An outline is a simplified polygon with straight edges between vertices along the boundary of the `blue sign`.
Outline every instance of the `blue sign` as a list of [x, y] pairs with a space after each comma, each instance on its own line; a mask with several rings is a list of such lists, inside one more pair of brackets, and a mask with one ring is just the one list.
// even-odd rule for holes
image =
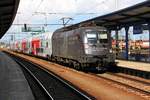
[[142, 34], [143, 32], [143, 30], [142, 25], [136, 25], [134, 26], [133, 27], [133, 34]]

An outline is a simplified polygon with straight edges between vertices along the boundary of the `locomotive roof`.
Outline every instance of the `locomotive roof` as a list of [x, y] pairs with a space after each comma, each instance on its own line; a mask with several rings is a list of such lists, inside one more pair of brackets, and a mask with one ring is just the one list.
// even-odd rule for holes
[[94, 25], [88, 25], [90, 24], [86, 25], [82, 24], [84, 25], [79, 24], [81, 25], [77, 26], [76, 25], [72, 27], [73, 26], [64, 27], [56, 30], [55, 32], [62, 32], [74, 30], [80, 28], [92, 28], [90, 27], [95, 28], [100, 28], [104, 29], [106, 28]]
[[114, 12], [112, 12], [112, 13], [101, 16], [99, 16], [95, 18], [84, 21], [70, 26], [64, 27], [60, 29], [56, 30], [57, 31], [66, 31], [78, 28], [83, 25], [90, 24], [94, 23], [95, 25], [102, 26], [112, 29], [114, 29], [118, 26], [124, 27], [125, 26], [129, 26], [137, 24], [143, 24], [148, 22], [149, 21], [150, 23], [150, 0], [146, 0], [148, 1], [145, 1], [136, 5], [130, 7]]

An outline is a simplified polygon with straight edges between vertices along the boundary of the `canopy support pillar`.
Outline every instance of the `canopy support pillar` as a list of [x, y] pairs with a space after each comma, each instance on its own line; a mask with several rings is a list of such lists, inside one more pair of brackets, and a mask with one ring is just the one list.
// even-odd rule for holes
[[149, 20], [148, 24], [149, 36], [149, 63], [150, 61], [150, 22]]
[[125, 52], [125, 59], [128, 60], [128, 54], [129, 50], [128, 52], [129, 48], [128, 44], [129, 46], [128, 41], [129, 41], [128, 38], [128, 34], [129, 26], [126, 26], [125, 29], [125, 45], [126, 43], [125, 47], [126, 45]]

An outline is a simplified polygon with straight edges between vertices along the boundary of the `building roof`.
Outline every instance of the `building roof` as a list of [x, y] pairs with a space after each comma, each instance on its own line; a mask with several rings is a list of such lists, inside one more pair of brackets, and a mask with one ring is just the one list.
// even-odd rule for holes
[[103, 26], [107, 27], [111, 29], [115, 29], [118, 26], [122, 27], [126, 26], [130, 26], [135, 24], [139, 24], [146, 23], [149, 21], [150, 21], [150, 0], [148, 0], [144, 2], [138, 4], [124, 9], [101, 16], [99, 16], [95, 18], [90, 19], [76, 24], [66, 27], [66, 28], [70, 29], [78, 27], [81, 25], [91, 23], [95, 23], [96, 25]]
[[14, 19], [18, 8], [19, 2], [21, 0], [0, 0], [0, 38], [5, 34], [11, 25]]

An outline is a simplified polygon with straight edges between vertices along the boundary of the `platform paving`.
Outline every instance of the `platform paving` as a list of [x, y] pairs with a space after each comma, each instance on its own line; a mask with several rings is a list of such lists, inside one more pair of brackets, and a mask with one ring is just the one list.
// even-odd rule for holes
[[27, 80], [26, 80], [24, 75], [18, 64], [12, 59], [7, 55], [4, 53], [0, 51], [0, 100], [34, 100], [34, 97], [31, 90], [29, 85], [28, 84]]
[[137, 62], [131, 61], [120, 60], [116, 60], [117, 64], [117, 66], [125, 68], [128, 68], [138, 70], [150, 72], [150, 63]]

